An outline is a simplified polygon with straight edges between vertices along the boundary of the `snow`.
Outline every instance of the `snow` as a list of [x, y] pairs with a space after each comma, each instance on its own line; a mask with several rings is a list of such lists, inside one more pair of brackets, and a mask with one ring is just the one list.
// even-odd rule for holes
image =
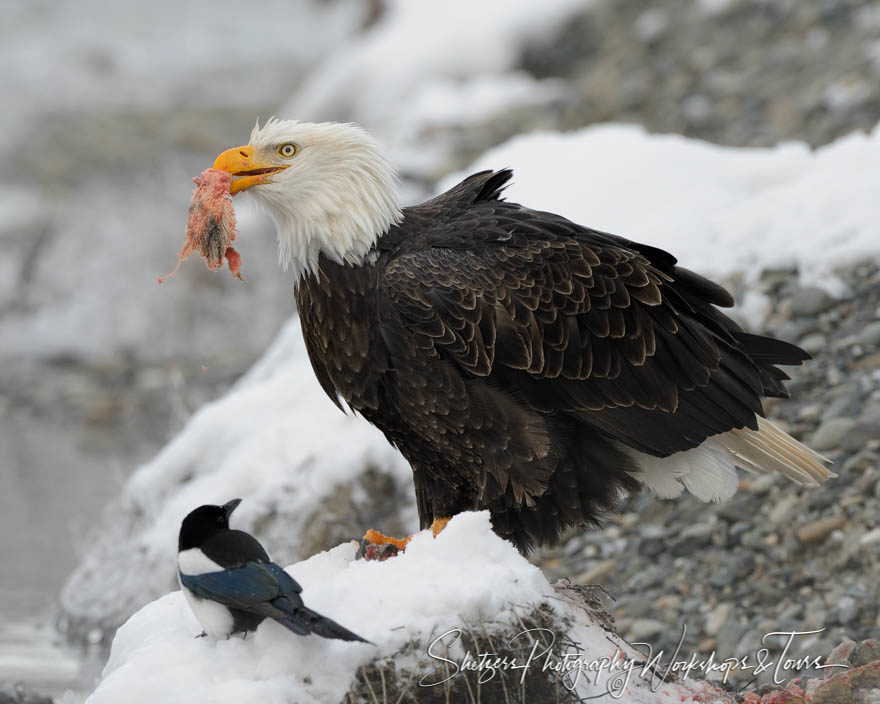
[[[261, 361], [223, 398], [200, 409], [172, 442], [132, 475], [116, 505], [112, 529], [98, 540], [65, 587], [61, 600], [67, 612], [100, 621], [109, 616], [124, 619], [133, 602], [138, 606], [166, 591], [174, 581], [174, 556], [181, 519], [193, 508], [204, 503], [223, 503], [235, 497], [245, 499], [235, 515], [248, 529], [281, 517], [287, 540], [269, 536], [271, 542], [287, 544], [307, 528], [306, 521], [337, 486], [350, 483], [370, 467], [388, 474], [411, 493], [411, 469], [379, 431], [355, 415], [344, 415], [323, 392], [310, 367], [297, 318], [290, 321]], [[407, 523], [415, 527], [414, 506], [402, 507]], [[287, 559], [304, 557], [294, 552]]]
[[481, 169], [514, 167], [514, 177], [506, 198], [539, 210], [559, 213], [576, 222], [664, 249], [677, 257], [682, 265], [716, 278], [741, 270], [751, 284], [763, 268], [798, 266], [804, 282], [821, 283], [833, 269], [880, 253], [880, 237], [877, 229], [880, 218], [880, 128], [867, 135], [855, 133], [814, 151], [802, 144], [790, 143], [767, 149], [726, 148], [674, 135], [653, 135], [636, 126], [602, 125], [568, 133], [536, 133], [519, 136], [483, 154], [466, 171], [444, 178], [445, 189], [467, 174]]
[[436, 79], [415, 87], [407, 101], [405, 120], [426, 127], [446, 125], [466, 125], [488, 119], [514, 104], [519, 106], [543, 103], [562, 96], [566, 85], [560, 80], [536, 80], [525, 72], [515, 71], [499, 76], [478, 76], [460, 79]]
[[484, 0], [477, 4], [469, 0], [450, 0], [439, 6], [429, 0], [389, 0], [381, 19], [367, 32], [341, 49], [317, 71], [313, 73], [291, 102], [303, 119], [313, 120], [357, 118], [369, 129], [381, 123], [385, 117], [400, 109], [402, 99], [414, 88], [434, 79], [460, 79], [475, 75], [499, 75], [512, 70], [525, 43], [547, 36], [567, 18], [588, 6], [581, 0], [546, 0], [538, 11], [529, 3], [511, 3], [506, 0]]
[[306, 120], [358, 121], [387, 148], [387, 155], [406, 175], [426, 181], [444, 174], [450, 154], [449, 133], [431, 130], [439, 125], [474, 124], [515, 107], [548, 103], [563, 94], [560, 81], [538, 80], [514, 69], [525, 45], [549, 38], [565, 20], [591, 6], [583, 0], [548, 0], [538, 5], [497, 0], [450, 0], [439, 5], [428, 0], [390, 0], [377, 24], [342, 47], [317, 69], [281, 110], [279, 115]]
[[[556, 593], [540, 571], [491, 531], [488, 512], [458, 514], [435, 540], [429, 530], [416, 535], [403, 554], [384, 562], [355, 561], [356, 543], [344, 544], [287, 568], [303, 587], [302, 596], [307, 605], [370, 640], [371, 645], [297, 636], [272, 621], [264, 622], [252, 637], [217, 641], [193, 637], [201, 631], [180, 591], [169, 593], [140, 610], [118, 630], [102, 680], [87, 704], [213, 701], [217, 704], [259, 701], [268, 704], [295, 701], [304, 704], [342, 701], [361, 665], [399, 653], [414, 642], [420, 645], [407, 659], [427, 675], [440, 661], [431, 662], [424, 656], [429, 645], [449, 631], [480, 621], [516, 628], [517, 616], [540, 604], [547, 604], [561, 617], [571, 618], [585, 660], [612, 655], [617, 646], [629, 657], [636, 657], [633, 649], [595, 623], [584, 611]], [[620, 702], [686, 702], [707, 691], [705, 684], [664, 685], [652, 693], [649, 681], [640, 678], [636, 669]], [[583, 672], [576, 684], [578, 694], [585, 697], [607, 693], [608, 677]], [[435, 646], [434, 653], [460, 661], [461, 653], [454, 650], [445, 655]], [[543, 660], [534, 662], [527, 674], [539, 670]]]

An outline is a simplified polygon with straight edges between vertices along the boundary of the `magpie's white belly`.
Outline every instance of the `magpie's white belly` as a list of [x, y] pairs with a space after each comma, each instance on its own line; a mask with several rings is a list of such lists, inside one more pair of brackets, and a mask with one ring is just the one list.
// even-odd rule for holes
[[193, 613], [205, 632], [214, 639], [226, 639], [234, 630], [234, 620], [232, 615], [226, 607], [216, 602], [198, 597], [181, 584], [181, 588], [188, 602]]
[[[214, 601], [198, 597], [183, 585], [178, 574], [178, 581], [192, 611], [206, 633], [216, 639], [225, 639], [234, 631], [234, 619], [228, 608]], [[223, 571], [223, 567], [209, 558], [199, 548], [194, 548], [178, 553], [179, 574], [196, 575], [211, 572]]]

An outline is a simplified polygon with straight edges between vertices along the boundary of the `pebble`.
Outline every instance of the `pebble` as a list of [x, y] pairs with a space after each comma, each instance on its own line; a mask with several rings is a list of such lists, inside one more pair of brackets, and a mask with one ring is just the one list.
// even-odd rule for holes
[[857, 421], [851, 418], [832, 418], [822, 424], [814, 434], [810, 446], [817, 451], [821, 452], [833, 449], [839, 446], [844, 437], [856, 426]]
[[607, 576], [616, 568], [616, 562], [614, 559], [607, 559], [596, 564], [592, 567], [582, 572], [574, 578], [575, 584], [584, 585], [598, 584], [602, 583]]
[[822, 541], [835, 530], [842, 527], [846, 523], [846, 519], [842, 516], [829, 516], [806, 524], [797, 529], [796, 534], [800, 541], [807, 544]]
[[821, 410], [821, 421], [827, 421], [841, 416], [850, 417], [857, 415], [861, 411], [862, 405], [859, 398], [852, 388], [847, 388], [845, 394], [836, 398], [829, 404]]
[[707, 615], [703, 630], [706, 635], [712, 637], [716, 637], [729, 618], [732, 610], [732, 605], [727, 602], [721, 602]]
[[756, 549], [760, 549], [765, 545], [763, 528], [757, 528], [743, 534], [741, 537], [741, 544], [745, 547]]
[[880, 659], [880, 639], [867, 639], [860, 642], [857, 652], [852, 662], [853, 667], [860, 667], [869, 663]]
[[699, 523], [687, 527], [681, 532], [679, 540], [674, 544], [671, 550], [671, 554], [675, 556], [680, 556], [687, 555], [703, 547], [708, 546], [711, 542], [712, 536], [716, 529], [714, 525], [710, 524], [699, 524]]
[[781, 499], [773, 508], [769, 516], [769, 521], [775, 525], [789, 522], [795, 507], [799, 502], [799, 497], [794, 494], [789, 494]]
[[815, 316], [831, 307], [834, 302], [834, 300], [827, 291], [818, 287], [804, 287], [795, 292], [790, 301], [790, 311], [792, 316], [796, 318], [809, 317]]
[[655, 609], [661, 610], [670, 609], [677, 609], [681, 604], [681, 597], [676, 594], [666, 594], [655, 599], [652, 605]]
[[741, 622], [735, 619], [731, 619], [726, 622], [719, 632], [716, 639], [718, 652], [719, 656], [726, 658], [733, 656], [737, 645], [744, 635], [749, 629], [749, 624]]
[[815, 355], [827, 347], [827, 337], [821, 333], [813, 333], [806, 336], [799, 342], [799, 346], [805, 351], [811, 355]]
[[643, 592], [648, 589], [662, 583], [666, 573], [659, 565], [649, 565], [648, 567], [636, 573], [629, 581], [627, 587], [635, 592]]
[[669, 628], [667, 624], [658, 620], [643, 618], [635, 618], [629, 628], [627, 638], [630, 642], [649, 639], [659, 636], [665, 630]]
[[[843, 625], [847, 624], [858, 616], [858, 606], [856, 600], [851, 596], [843, 596], [838, 602], [832, 614], [836, 618], [837, 622]], [[851, 641], [846, 641], [851, 643], [854, 649], [855, 643]]]
[[880, 347], [880, 321], [877, 321], [866, 326], [857, 336], [857, 343], [868, 349], [874, 349]]
[[863, 448], [869, 443], [880, 438], [880, 419], [858, 420], [851, 429], [844, 435], [839, 444], [843, 449], [852, 452], [857, 452]]

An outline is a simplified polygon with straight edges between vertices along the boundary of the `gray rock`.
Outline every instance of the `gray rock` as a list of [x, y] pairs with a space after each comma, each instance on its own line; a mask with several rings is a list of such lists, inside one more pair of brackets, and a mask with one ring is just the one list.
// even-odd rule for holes
[[869, 690], [864, 691], [861, 695], [862, 699], [862, 704], [880, 704], [880, 688], [874, 688]]
[[811, 447], [820, 452], [833, 449], [839, 446], [844, 437], [856, 426], [856, 421], [851, 418], [832, 418], [821, 425], [814, 434], [811, 443]]
[[832, 613], [832, 617], [836, 619], [836, 622], [842, 625], [848, 625], [857, 618], [859, 611], [858, 604], [855, 598], [851, 596], [843, 596], [838, 602]]
[[666, 541], [662, 538], [648, 538], [642, 540], [639, 544], [638, 550], [639, 554], [648, 557], [654, 557], [666, 551]]
[[703, 630], [706, 635], [713, 637], [718, 635], [722, 628], [727, 623], [732, 611], [732, 605], [727, 602], [721, 602], [711, 611], [707, 615]]
[[4, 684], [0, 685], [0, 704], [53, 704], [53, 699], [47, 696], [39, 695], [25, 688], [22, 684], [17, 683], [15, 684]]
[[866, 326], [857, 336], [857, 343], [861, 345], [868, 350], [872, 350], [880, 347], [880, 321], [877, 321]]
[[668, 628], [667, 624], [657, 620], [645, 618], [636, 618], [632, 623], [627, 633], [627, 638], [630, 642], [641, 641], [645, 641], [652, 638], [655, 638], [661, 634]]
[[766, 632], [756, 626], [757, 624], [751, 624], [747, 630], [742, 635], [734, 647], [733, 654], [739, 656], [749, 653], [754, 653], [763, 646], [771, 646], [775, 644], [768, 642], [762, 644], [762, 639]]
[[788, 523], [792, 517], [794, 510], [798, 503], [799, 497], [795, 494], [788, 494], [778, 501], [771, 511], [769, 517], [770, 522], [775, 525], [779, 525], [783, 523]]
[[792, 282], [796, 277], [798, 273], [797, 268], [791, 267], [789, 268], [766, 268], [761, 271], [759, 278], [762, 290], [768, 292], [785, 284]]
[[826, 336], [821, 333], [811, 333], [800, 340], [799, 345], [800, 347], [810, 354], [815, 356], [825, 349], [828, 345]]
[[627, 588], [635, 592], [643, 591], [649, 588], [662, 584], [663, 580], [667, 573], [663, 568], [655, 564], [649, 564], [647, 567], [639, 571], [631, 577], [627, 584]]
[[685, 528], [681, 533], [679, 539], [672, 547], [670, 552], [674, 556], [687, 556], [702, 548], [711, 544], [712, 540], [712, 536], [716, 529], [713, 525], [704, 523], [691, 525]]
[[856, 452], [864, 448], [869, 442], [873, 441], [880, 440], [880, 419], [876, 420], [872, 419], [870, 420], [859, 420], [855, 424], [840, 440], [840, 447], [851, 452]]
[[853, 667], [859, 667], [875, 661], [880, 660], [880, 640], [874, 639], [867, 639], [860, 642], [858, 649], [853, 659], [852, 663]]
[[766, 546], [764, 539], [765, 534], [760, 527], [742, 534], [741, 539], [741, 544], [745, 547], [754, 549], [759, 548], [765, 548]]
[[833, 306], [834, 300], [828, 292], [818, 287], [805, 287], [796, 291], [792, 297], [790, 303], [790, 310], [793, 317], [808, 317], [815, 316]]
[[718, 634], [716, 640], [716, 651], [721, 658], [733, 657], [737, 645], [744, 635], [749, 629], [749, 625], [741, 622], [734, 618], [729, 620], [723, 625]]
[[842, 527], [846, 524], [846, 519], [842, 516], [827, 516], [803, 525], [797, 529], [796, 534], [800, 541], [807, 544], [820, 542], [824, 540], [834, 531]]
[[853, 389], [846, 389], [846, 393], [836, 398], [829, 404], [825, 407], [821, 414], [821, 418], [823, 422], [838, 417], [852, 417], [858, 415], [862, 408], [862, 403]]

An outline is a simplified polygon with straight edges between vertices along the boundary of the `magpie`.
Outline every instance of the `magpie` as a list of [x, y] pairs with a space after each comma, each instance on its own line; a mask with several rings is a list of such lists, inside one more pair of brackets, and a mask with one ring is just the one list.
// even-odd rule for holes
[[229, 518], [242, 499], [234, 499], [223, 505], [203, 505], [190, 512], [182, 522], [178, 548], [178, 576], [181, 587], [194, 614], [204, 630], [201, 636], [209, 635], [218, 639], [254, 631], [265, 618], [271, 618], [298, 635], [316, 634], [323, 637], [351, 641], [369, 642], [335, 622], [307, 608], [301, 597], [302, 587], [278, 565], [272, 562], [261, 544], [250, 533], [229, 529]]

